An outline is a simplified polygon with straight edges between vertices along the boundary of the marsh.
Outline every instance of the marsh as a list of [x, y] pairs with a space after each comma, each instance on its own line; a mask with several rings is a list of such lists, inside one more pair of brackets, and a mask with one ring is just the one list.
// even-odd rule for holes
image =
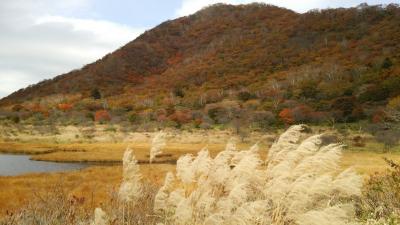
[[89, 165], [80, 163], [61, 163], [38, 161], [30, 160], [30, 155], [20, 155], [4, 154], [0, 154], [0, 176], [12, 176], [30, 173], [52, 172], [73, 170], [77, 170], [85, 168]]

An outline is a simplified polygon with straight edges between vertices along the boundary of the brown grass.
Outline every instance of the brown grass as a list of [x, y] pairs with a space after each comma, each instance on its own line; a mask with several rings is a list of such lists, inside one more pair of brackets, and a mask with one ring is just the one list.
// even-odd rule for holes
[[[75, 171], [59, 173], [51, 173], [47, 174], [43, 173], [31, 174], [13, 177], [0, 177], [0, 216], [4, 215], [9, 211], [15, 211], [27, 204], [28, 201], [36, 197], [46, 195], [47, 192], [58, 187], [62, 187], [66, 193], [69, 193], [70, 197], [74, 196], [78, 198], [85, 198], [84, 206], [91, 209], [102, 205], [108, 202], [113, 191], [117, 190], [121, 181], [121, 166], [95, 166], [79, 171]], [[174, 169], [174, 165], [155, 164], [153, 165], [142, 165], [141, 170], [146, 180], [155, 184], [160, 185], [166, 172]]]
[[48, 153], [55, 151], [54, 147], [52, 145], [43, 143], [42, 144], [32, 143], [19, 143], [11, 142], [13, 143], [7, 142], [1, 142], [0, 145], [0, 153], [24, 154], [32, 154], [32, 155]]
[[[98, 207], [109, 200], [111, 192], [117, 190], [122, 178], [121, 175], [121, 166], [94, 166], [83, 170], [58, 173], [41, 173], [10, 177], [0, 177], [0, 215], [4, 215], [8, 211], [13, 211], [26, 204], [28, 200], [32, 199], [35, 195], [39, 195], [45, 193], [56, 186], [61, 186], [72, 196], [81, 197], [85, 197], [85, 206], [91, 208]], [[353, 166], [357, 171], [366, 176], [378, 172], [382, 172], [388, 168], [382, 157], [385, 157], [400, 161], [400, 154], [383, 154], [368, 152], [345, 152], [342, 163], [343, 168]], [[161, 185], [167, 171], [171, 171], [175, 169], [175, 165], [169, 164], [142, 164], [141, 169], [145, 179], [157, 185]]]
[[370, 175], [376, 172], [384, 172], [388, 167], [387, 163], [384, 160], [385, 157], [396, 161], [400, 161], [400, 153], [379, 153], [367, 151], [360, 152], [352, 151], [346, 151], [343, 158], [342, 163], [342, 168], [354, 167], [356, 171], [364, 175]]
[[[38, 143], [34, 144], [24, 143], [5, 143], [0, 143], [0, 152], [6, 153], [23, 154], [32, 154], [31, 159], [36, 160], [60, 162], [100, 162], [104, 163], [111, 162], [121, 162], [122, 157], [126, 147], [131, 146], [139, 162], [145, 162], [149, 160], [149, 153], [150, 143], [135, 143], [131, 144], [125, 143], [80, 143], [64, 144]], [[169, 162], [177, 159], [180, 155], [187, 153], [196, 153], [208, 144], [192, 144], [172, 143], [168, 143], [163, 152], [168, 153], [168, 155], [163, 155], [154, 161], [157, 163]], [[215, 155], [219, 151], [224, 148], [225, 144], [213, 144], [208, 146], [210, 152]], [[240, 144], [239, 147], [244, 148], [248, 147], [250, 144]]]
[[[0, 216], [5, 215], [9, 211], [15, 211], [25, 205], [28, 201], [36, 196], [45, 194], [50, 190], [57, 186], [62, 186], [69, 195], [85, 199], [84, 206], [91, 210], [92, 209], [108, 202], [110, 198], [110, 193], [118, 188], [121, 181], [121, 166], [94, 166], [83, 170], [59, 173], [37, 174], [31, 174], [13, 177], [0, 177]], [[19, 154], [33, 154], [32, 158], [38, 160], [58, 161], [81, 162], [120, 162], [123, 154], [128, 144], [124, 143], [102, 143], [66, 144], [38, 143], [34, 144], [30, 143], [0, 143], [0, 152], [5, 152]], [[171, 160], [175, 160], [181, 155], [187, 153], [196, 153], [207, 144], [194, 144], [168, 143], [167, 147], [162, 151], [166, 153], [156, 160], [157, 163], [152, 165], [144, 164], [140, 166], [146, 180], [157, 185], [161, 185], [166, 172], [174, 170], [175, 166], [171, 164], [160, 164], [160, 162], [168, 162]], [[360, 173], [366, 176], [375, 172], [382, 172], [388, 167], [383, 158], [384, 157], [400, 161], [400, 154], [396, 153], [376, 153], [369, 151], [361, 151], [354, 149], [344, 151], [342, 163], [343, 169], [352, 166]], [[149, 160], [149, 143], [135, 143], [131, 145], [139, 161], [144, 162]], [[225, 145], [221, 144], [208, 145], [211, 155], [215, 156], [218, 151], [224, 149]], [[267, 149], [267, 145], [261, 145], [261, 151], [266, 155]], [[249, 144], [240, 144], [239, 148], [247, 148]]]

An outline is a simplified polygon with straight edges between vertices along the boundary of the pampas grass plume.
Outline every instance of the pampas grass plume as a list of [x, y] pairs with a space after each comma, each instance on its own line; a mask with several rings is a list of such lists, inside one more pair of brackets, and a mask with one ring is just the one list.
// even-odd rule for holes
[[231, 138], [225, 149], [214, 158], [209, 157], [208, 149], [203, 149], [197, 156], [185, 155], [177, 160], [176, 177], [172, 174], [168, 174], [164, 185], [159, 191], [156, 198], [156, 212], [164, 212], [164, 214], [159, 214], [165, 224], [180, 224], [184, 225], [201, 224], [206, 224], [303, 225], [329, 224], [348, 225], [356, 223], [352, 198], [361, 194], [362, 178], [351, 170], [339, 171], [339, 166], [342, 146], [338, 144], [328, 144], [323, 141], [323, 135], [309, 136], [310, 128], [304, 125], [297, 125], [290, 128], [280, 136], [270, 149], [267, 161], [263, 162], [260, 156], [258, 144], [253, 146], [247, 150], [239, 151]]
[[133, 149], [128, 148], [125, 152], [123, 158], [123, 180], [119, 190], [118, 196], [122, 201], [131, 203], [135, 201], [140, 198], [142, 187], [141, 181], [142, 177], [140, 173], [140, 169], [136, 159], [133, 153]]
[[157, 133], [152, 140], [150, 152], [150, 163], [152, 163], [156, 157], [158, 155], [162, 153], [162, 148], [164, 148], [166, 144], [165, 136], [167, 135], [163, 132], [161, 131]]
[[107, 214], [100, 208], [96, 208], [94, 214], [95, 214], [94, 217], [94, 221], [90, 224], [93, 225], [108, 225], [109, 223]]

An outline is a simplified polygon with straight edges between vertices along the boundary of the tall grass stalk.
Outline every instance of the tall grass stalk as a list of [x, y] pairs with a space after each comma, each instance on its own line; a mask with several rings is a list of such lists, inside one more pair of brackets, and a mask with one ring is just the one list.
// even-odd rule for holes
[[356, 220], [352, 198], [361, 195], [362, 178], [350, 169], [341, 172], [338, 165], [341, 156], [342, 144], [326, 143], [324, 135], [316, 135], [308, 137], [309, 127], [302, 125], [290, 127], [270, 148], [267, 161], [262, 161], [257, 145], [247, 150], [238, 151], [230, 142], [224, 151], [220, 152], [215, 158], [211, 158], [207, 149], [201, 150], [196, 156], [190, 155], [183, 156], [177, 161], [176, 174], [169, 173], [166, 178], [164, 186], [160, 189], [155, 199], [155, 212], [162, 217], [162, 224], [265, 224], [284, 225], [299, 224], [303, 225], [326, 224], [355, 224]]
[[165, 136], [167, 135], [163, 132], [161, 131], [157, 133], [152, 140], [150, 151], [150, 157], [149, 162], [152, 163], [156, 157], [158, 155], [162, 153], [162, 149], [165, 147], [166, 143]]

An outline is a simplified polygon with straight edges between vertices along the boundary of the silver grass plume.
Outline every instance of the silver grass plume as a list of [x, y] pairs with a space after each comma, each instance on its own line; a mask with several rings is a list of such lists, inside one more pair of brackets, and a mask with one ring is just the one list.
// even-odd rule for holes
[[94, 214], [94, 221], [90, 224], [93, 225], [108, 225], [109, 223], [107, 214], [100, 208], [96, 208], [94, 212], [95, 216]]
[[168, 208], [168, 202], [169, 192], [173, 191], [173, 183], [175, 179], [175, 178], [172, 172], [168, 172], [165, 179], [164, 184], [159, 190], [156, 195], [155, 197], [154, 204], [154, 211], [157, 212], [162, 212], [163, 210]]
[[150, 163], [152, 163], [156, 157], [158, 155], [162, 153], [162, 149], [165, 147], [166, 143], [165, 137], [166, 135], [164, 132], [160, 131], [154, 136], [151, 143], [150, 156]]
[[362, 183], [362, 178], [350, 169], [340, 172], [339, 167], [342, 145], [325, 143], [323, 134], [307, 137], [310, 130], [305, 124], [290, 127], [270, 148], [266, 164], [262, 161], [257, 146], [253, 146], [249, 150], [238, 151], [232, 142], [228, 143], [226, 149], [218, 154], [214, 159], [210, 157], [207, 149], [203, 149], [197, 156], [189, 155], [182, 156], [178, 161], [174, 185], [170, 185], [172, 174], [167, 175], [166, 183], [157, 194], [155, 208], [157, 212], [165, 212], [160, 215], [165, 225], [172, 224], [219, 224], [290, 225], [341, 224], [345, 225], [356, 224], [351, 197], [359, 196]]
[[123, 180], [120, 187], [118, 195], [119, 199], [127, 203], [135, 203], [140, 197], [142, 190], [142, 185], [141, 181], [142, 177], [140, 173], [140, 168], [134, 155], [132, 149], [128, 148], [127, 149], [124, 154], [123, 159]]
[[234, 138], [230, 138], [227, 143], [225, 149], [225, 151], [235, 151], [237, 148], [236, 144], [236, 140]]

